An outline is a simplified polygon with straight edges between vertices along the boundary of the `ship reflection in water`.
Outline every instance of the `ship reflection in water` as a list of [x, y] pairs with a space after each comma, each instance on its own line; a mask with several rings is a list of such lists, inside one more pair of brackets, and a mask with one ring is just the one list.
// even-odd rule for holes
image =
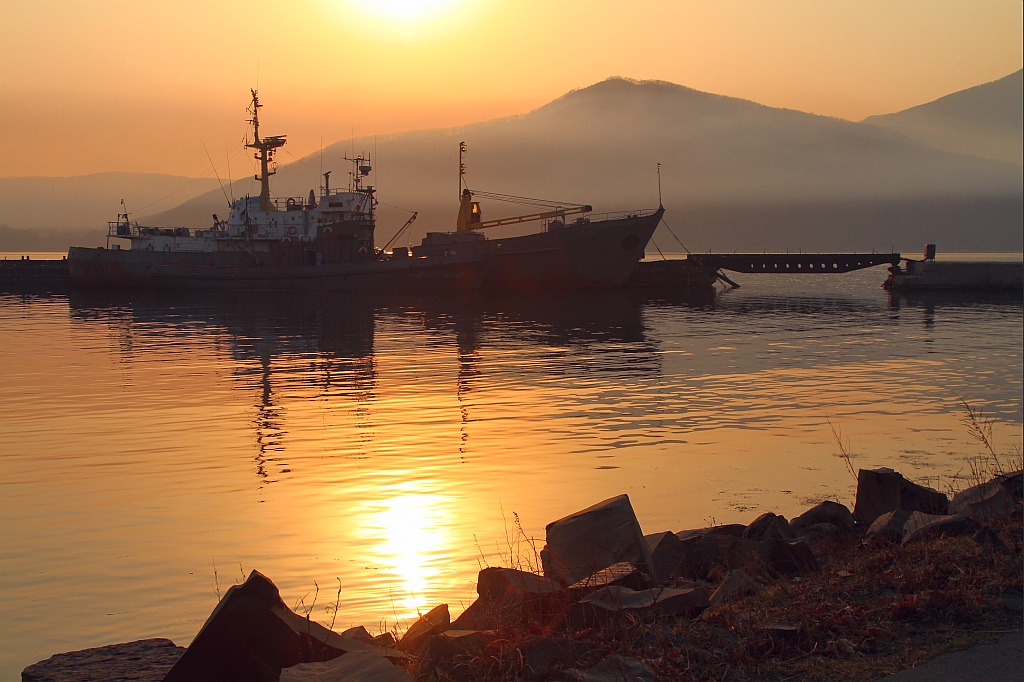
[[[978, 449], [960, 423], [959, 395], [994, 418], [996, 446], [1007, 452], [1021, 441], [1021, 313], [1020, 304], [923, 302], [883, 292], [883, 270], [813, 279], [743, 276], [741, 289], [640, 297], [617, 291], [442, 299], [132, 294], [17, 297], [1, 294], [0, 464], [3, 469], [0, 617], [12, 633], [0, 669], [7, 677], [56, 652], [155, 635], [187, 645], [226, 588], [254, 568], [273, 578], [289, 605], [316, 606], [310, 616], [340, 628], [362, 624], [374, 630], [407, 627], [414, 616], [444, 602], [456, 616], [474, 599], [476, 574], [483, 565], [535, 566], [546, 523], [608, 497], [627, 492], [646, 533], [750, 520], [765, 510], [791, 516], [824, 497], [850, 504], [853, 484], [835, 448], [828, 419], [851, 440], [856, 466], [891, 466], [918, 480], [955, 474]], [[338, 616], [323, 609], [332, 605], [341, 586]], [[62, 606], [40, 610], [40, 600]]]

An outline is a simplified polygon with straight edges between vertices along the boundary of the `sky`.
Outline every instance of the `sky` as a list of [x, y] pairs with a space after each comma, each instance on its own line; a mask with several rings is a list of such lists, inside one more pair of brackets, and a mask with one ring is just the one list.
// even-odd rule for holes
[[260, 90], [262, 132], [289, 136], [279, 162], [294, 161], [338, 140], [449, 126], [526, 113], [562, 95], [613, 76], [667, 81], [713, 93], [850, 120], [902, 110], [1012, 73], [1022, 68], [1022, 0], [631, 0], [174, 0], [1, 0], [6, 31], [0, 46], [0, 124], [6, 138], [0, 177], [69, 176], [108, 171], [171, 173], [191, 177], [248, 174], [250, 166], [244, 143], [250, 87]]

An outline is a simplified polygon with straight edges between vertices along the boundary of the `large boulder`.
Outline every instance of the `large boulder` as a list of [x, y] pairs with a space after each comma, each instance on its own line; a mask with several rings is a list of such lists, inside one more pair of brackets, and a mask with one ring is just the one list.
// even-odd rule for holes
[[651, 576], [658, 582], [663, 582], [678, 575], [678, 569], [683, 557], [682, 542], [673, 532], [665, 532], [645, 535], [644, 538], [652, 557], [654, 575]]
[[825, 523], [835, 526], [843, 530], [851, 530], [855, 524], [854, 516], [845, 505], [832, 501], [824, 501], [790, 521], [790, 528], [798, 535], [802, 535], [804, 530], [812, 526]]
[[253, 571], [242, 585], [235, 585], [228, 589], [191, 644], [165, 677], [165, 682], [247, 682], [278, 681], [282, 669], [302, 663], [330, 660], [350, 651], [364, 651], [380, 656], [385, 655], [386, 651], [349, 637], [343, 637], [292, 611], [285, 605], [274, 583], [257, 571]]
[[976, 533], [981, 527], [979, 523], [961, 514], [947, 515], [937, 515], [901, 510], [896, 510], [879, 516], [865, 534], [865, 542], [878, 541], [895, 544], [896, 543], [906, 544], [930, 537], [942, 535], [950, 536]]
[[627, 495], [620, 495], [548, 524], [546, 531], [546, 545], [541, 552], [543, 574], [564, 586], [571, 585], [603, 569], [620, 562], [628, 562], [650, 575], [655, 574], [651, 554]]
[[406, 632], [398, 642], [398, 649], [411, 654], [417, 652], [426, 641], [433, 636], [444, 632], [451, 628], [451, 620], [447, 604], [441, 604], [420, 617]]
[[981, 527], [977, 522], [965, 516], [959, 514], [947, 515], [932, 515], [921, 512], [913, 512], [904, 524], [901, 543], [905, 544], [929, 537], [940, 536], [954, 536], [974, 533]]
[[744, 529], [743, 537], [754, 540], [775, 539], [791, 539], [796, 536], [785, 517], [770, 512], [762, 514]]
[[567, 607], [566, 598], [561, 585], [543, 576], [510, 568], [488, 567], [479, 572], [477, 586], [478, 598], [451, 624], [454, 629], [486, 630], [510, 626], [518, 626], [526, 623], [545, 624], [562, 618]]
[[865, 543], [877, 542], [894, 544], [902, 541], [905, 525], [912, 512], [904, 510], [894, 510], [882, 514], [875, 519], [865, 533], [864, 539]]
[[920, 511], [930, 514], [946, 514], [948, 509], [948, 500], [945, 495], [932, 489], [914, 483], [906, 479], [900, 474], [887, 467], [870, 470], [859, 470], [856, 500], [853, 515], [858, 523], [868, 526], [877, 518], [886, 512], [898, 510], [912, 511]]
[[709, 531], [700, 534], [693, 531], [687, 531], [681, 534], [684, 553], [678, 572], [683, 577], [704, 580], [711, 578], [716, 572], [724, 574], [731, 570], [753, 567], [765, 571], [771, 575], [793, 575], [812, 572], [818, 570], [818, 563], [810, 547], [805, 541], [774, 538], [757, 540]]
[[588, 595], [570, 607], [569, 622], [576, 627], [587, 627], [602, 626], [612, 620], [625, 615], [641, 613], [645, 614], [688, 617], [697, 615], [709, 605], [709, 598], [707, 590], [700, 586], [684, 588], [663, 588], [638, 591], [618, 586], [609, 586]]
[[960, 514], [971, 518], [977, 521], [981, 521], [1010, 514], [1019, 509], [1019, 499], [1013, 493], [1013, 478], [1005, 479], [1000, 477], [967, 489], [955, 495], [950, 502], [949, 509], [950, 514]]
[[186, 650], [167, 639], [153, 638], [58, 654], [25, 668], [21, 678], [23, 682], [160, 682]]

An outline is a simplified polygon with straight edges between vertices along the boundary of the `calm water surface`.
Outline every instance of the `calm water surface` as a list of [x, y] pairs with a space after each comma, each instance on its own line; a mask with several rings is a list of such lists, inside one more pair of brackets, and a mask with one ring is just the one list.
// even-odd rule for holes
[[[881, 291], [884, 267], [843, 275], [785, 276], [735, 275], [742, 289], [660, 300], [602, 292], [455, 301], [391, 299], [360, 303], [342, 297], [299, 301], [262, 297], [187, 298], [153, 295], [0, 295], [0, 678], [15, 679], [23, 667], [57, 652], [159, 635], [187, 645], [226, 588], [256, 568], [275, 580], [288, 604], [337, 629], [362, 623], [374, 631], [407, 627], [417, 612], [446, 601], [455, 616], [474, 599], [476, 574], [483, 565], [534, 565], [546, 523], [608, 497], [628, 492], [645, 532], [688, 529], [714, 522], [748, 522], [765, 510], [792, 516], [826, 497], [852, 505], [854, 482], [828, 424], [836, 425], [859, 467], [886, 465], [942, 488], [981, 450], [961, 423], [960, 397], [993, 419], [996, 447], [1008, 453], [1022, 444], [1022, 297], [905, 297]], [[324, 609], [339, 600], [338, 616]]]

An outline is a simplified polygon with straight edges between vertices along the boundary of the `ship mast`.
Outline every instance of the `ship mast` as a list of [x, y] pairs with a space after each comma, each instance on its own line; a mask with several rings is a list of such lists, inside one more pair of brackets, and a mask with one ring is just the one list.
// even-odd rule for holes
[[286, 145], [285, 135], [271, 136], [261, 139], [259, 129], [258, 110], [263, 106], [259, 102], [256, 89], [251, 89], [252, 100], [251, 109], [252, 118], [248, 121], [253, 125], [254, 140], [245, 144], [245, 148], [252, 148], [258, 151], [253, 157], [260, 162], [260, 174], [254, 178], [261, 183], [260, 204], [261, 210], [268, 211], [276, 210], [270, 197], [269, 177], [277, 172], [271, 166], [276, 149]]

